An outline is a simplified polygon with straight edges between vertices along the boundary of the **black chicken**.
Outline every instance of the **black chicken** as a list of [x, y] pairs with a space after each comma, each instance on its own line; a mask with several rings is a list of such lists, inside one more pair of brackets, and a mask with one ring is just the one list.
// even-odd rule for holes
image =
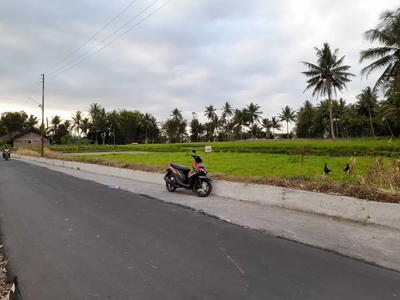
[[327, 175], [331, 172], [333, 172], [327, 168], [327, 163], [325, 163], [324, 172], [325, 175]]
[[348, 174], [350, 170], [350, 167], [348, 163], [347, 162], [345, 169], [343, 171]]

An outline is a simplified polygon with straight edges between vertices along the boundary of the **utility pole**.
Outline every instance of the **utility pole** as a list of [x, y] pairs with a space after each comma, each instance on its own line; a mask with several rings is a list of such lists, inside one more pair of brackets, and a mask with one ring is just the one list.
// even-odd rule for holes
[[43, 158], [44, 154], [44, 90], [45, 76], [46, 75], [42, 74], [42, 105], [41, 103], [42, 115], [41, 138], [41, 155]]

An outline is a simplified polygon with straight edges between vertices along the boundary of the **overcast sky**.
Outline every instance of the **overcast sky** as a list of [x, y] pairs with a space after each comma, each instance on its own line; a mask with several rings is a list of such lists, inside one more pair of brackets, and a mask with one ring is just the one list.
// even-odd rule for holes
[[[84, 43], [131, 3], [133, 0], [19, 0], [1, 0], [0, 5], [0, 113], [12, 110], [24, 110], [40, 117], [40, 108], [33, 102], [27, 99], [27, 95], [37, 101], [41, 102], [41, 86], [33, 93], [28, 93], [41, 73], [45, 73], [46, 118], [61, 114], [63, 119], [69, 118], [74, 110], [86, 111], [94, 101], [109, 110], [123, 108], [151, 113], [161, 120], [165, 120], [173, 108], [180, 108], [185, 118], [190, 119], [194, 110], [202, 121], [206, 121], [203, 116], [205, 107], [211, 104], [220, 109], [226, 101], [241, 109], [251, 102], [260, 104], [264, 117], [275, 116], [286, 104], [297, 110], [307, 99], [317, 103], [310, 92], [303, 93], [307, 80], [300, 72], [306, 70], [300, 61], [316, 62], [314, 47], [322, 48], [324, 42], [329, 42], [332, 48], [339, 48], [339, 56], [346, 55], [345, 63], [351, 66], [351, 72], [357, 75], [344, 93], [338, 95], [351, 103], [362, 88], [375, 83], [378, 73], [367, 79], [359, 76], [362, 67], [358, 62], [360, 50], [370, 47], [369, 43], [363, 40], [363, 32], [376, 26], [382, 11], [399, 7], [399, 0], [280, 0], [174, 0], [126, 34], [82, 63], [52, 79], [53, 73], [97, 45], [156, 0], [138, 0], [113, 22], [73, 55], [52, 70], [47, 71]], [[102, 44], [106, 44], [164, 4], [168, 0], [159, 0], [139, 17]], [[74, 62], [78, 62], [102, 47], [101, 45]]]

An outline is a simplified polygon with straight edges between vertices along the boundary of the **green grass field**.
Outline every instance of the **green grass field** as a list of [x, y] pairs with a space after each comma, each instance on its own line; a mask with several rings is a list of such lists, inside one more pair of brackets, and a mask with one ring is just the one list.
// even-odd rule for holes
[[[330, 180], [345, 181], [350, 181], [359, 180], [358, 175], [366, 174], [369, 163], [374, 159], [370, 157], [365, 157], [357, 158], [357, 163], [354, 175], [346, 175], [343, 171], [348, 158], [342, 157], [310, 156], [305, 156], [302, 164], [301, 155], [285, 155], [254, 153], [210, 153], [210, 162], [207, 162], [207, 155], [203, 152], [198, 152], [202, 157], [210, 173], [215, 173], [245, 177], [251, 176], [264, 177], [295, 178], [303, 177], [312, 180], [317, 180], [322, 179], [323, 170], [325, 162], [332, 171], [329, 175]], [[81, 161], [92, 162], [99, 159], [107, 161], [112, 161], [130, 164], [147, 164], [156, 166], [162, 168], [166, 168], [169, 161], [176, 162], [190, 167], [193, 160], [189, 151], [185, 152], [159, 153], [143, 153], [134, 155], [122, 153], [95, 155], [83, 155], [75, 154]]]
[[[400, 157], [400, 139], [389, 140], [387, 139], [365, 139], [361, 140], [275, 140], [253, 141], [223, 142], [215, 142], [211, 143], [214, 152], [253, 153], [281, 154], [294, 155], [301, 154], [319, 156], [334, 156], [338, 157], [355, 156], [373, 156]], [[206, 143], [181, 143], [179, 144], [162, 144], [103, 146], [101, 145], [77, 146], [50, 146], [49, 150], [58, 152], [71, 153], [94, 152], [116, 152], [133, 151], [156, 152], [185, 152], [191, 149], [203, 150]]]

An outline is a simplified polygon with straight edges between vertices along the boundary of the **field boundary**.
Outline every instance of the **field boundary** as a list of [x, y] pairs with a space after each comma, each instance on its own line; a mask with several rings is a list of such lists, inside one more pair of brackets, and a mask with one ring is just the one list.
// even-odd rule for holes
[[[386, 226], [400, 229], [400, 204], [375, 202], [344, 196], [332, 195], [291, 189], [273, 186], [242, 183], [223, 181], [213, 181], [213, 194], [219, 196], [242, 201], [253, 202], [266, 205], [274, 206], [297, 211], [319, 214], [361, 222]], [[27, 162], [32, 161], [57, 166], [85, 171], [98, 174], [124, 178], [145, 182], [164, 185], [163, 174], [111, 167], [85, 163], [59, 160], [28, 156], [18, 155], [19, 158]], [[205, 201], [210, 201], [210, 198], [205, 198]]]

